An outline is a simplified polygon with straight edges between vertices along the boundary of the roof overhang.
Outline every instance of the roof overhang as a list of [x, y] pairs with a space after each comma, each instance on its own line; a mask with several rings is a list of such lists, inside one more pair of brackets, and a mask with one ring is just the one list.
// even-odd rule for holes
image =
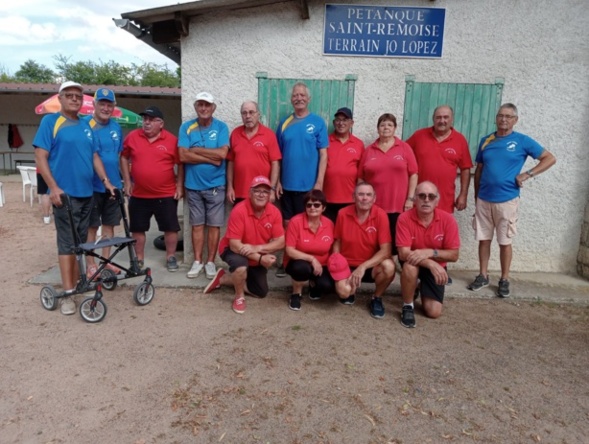
[[181, 64], [181, 51], [180, 40], [189, 35], [189, 23], [191, 18], [197, 16], [225, 10], [238, 10], [294, 1], [299, 4], [301, 11], [301, 19], [309, 19], [308, 0], [201, 0], [188, 3], [167, 6], [131, 12], [121, 13], [121, 19], [113, 19], [116, 25], [125, 30], [169, 58], [177, 64]]

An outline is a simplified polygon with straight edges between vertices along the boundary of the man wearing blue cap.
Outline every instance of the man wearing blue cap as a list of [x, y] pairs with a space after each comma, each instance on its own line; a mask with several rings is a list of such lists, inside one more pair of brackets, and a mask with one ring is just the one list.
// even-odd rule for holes
[[[119, 158], [122, 151], [122, 133], [120, 125], [111, 118], [115, 109], [116, 101], [114, 91], [106, 88], [101, 88], [94, 93], [94, 111], [92, 115], [84, 118], [92, 128], [99, 155], [103, 163], [107, 175], [112, 185], [117, 188], [123, 187], [119, 168]], [[99, 176], [95, 172], [93, 182], [93, 204], [88, 232], [88, 242], [95, 242], [98, 228], [102, 225], [102, 236], [107, 238], [114, 237], [114, 226], [119, 226], [122, 217], [118, 203], [106, 190]], [[87, 256], [87, 276], [90, 277], [95, 273], [97, 268], [93, 257]], [[107, 258], [110, 254], [110, 247], [104, 247], [101, 254]], [[118, 274], [121, 270], [109, 263], [106, 267]]]

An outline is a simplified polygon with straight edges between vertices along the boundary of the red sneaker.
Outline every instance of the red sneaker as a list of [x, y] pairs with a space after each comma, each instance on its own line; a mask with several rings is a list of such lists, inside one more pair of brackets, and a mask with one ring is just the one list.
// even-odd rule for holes
[[221, 287], [221, 279], [224, 275], [225, 274], [225, 270], [223, 268], [219, 268], [216, 273], [214, 277], [204, 289], [203, 292], [204, 294], [208, 294], [217, 289]]
[[242, 296], [237, 298], [233, 301], [232, 308], [235, 313], [242, 314], [245, 312], [246, 307], [246, 303], [245, 298]]

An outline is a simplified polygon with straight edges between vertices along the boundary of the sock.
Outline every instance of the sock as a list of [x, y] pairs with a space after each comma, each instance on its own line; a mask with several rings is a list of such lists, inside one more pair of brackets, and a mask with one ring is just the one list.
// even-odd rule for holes
[[405, 303], [404, 302], [403, 307], [408, 306], [412, 308], [413, 309], [414, 309], [414, 305], [413, 302], [411, 303]]

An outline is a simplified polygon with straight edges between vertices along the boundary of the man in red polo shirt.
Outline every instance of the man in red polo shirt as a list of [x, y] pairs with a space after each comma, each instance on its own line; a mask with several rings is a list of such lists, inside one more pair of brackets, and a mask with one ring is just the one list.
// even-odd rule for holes
[[[473, 165], [467, 141], [464, 136], [453, 128], [453, 109], [447, 105], [440, 105], [433, 112], [433, 126], [421, 129], [415, 132], [406, 142], [413, 148], [418, 165], [420, 181], [431, 181], [439, 188], [440, 196], [438, 208], [453, 214], [455, 208], [459, 211], [464, 210], [467, 205], [468, 189], [470, 181], [470, 169]], [[460, 170], [460, 192], [456, 198], [456, 183], [457, 170]]]
[[379, 319], [384, 317], [384, 307], [382, 301], [382, 295], [393, 280], [395, 275], [395, 266], [391, 256], [392, 242], [387, 214], [380, 208], [374, 205], [376, 198], [375, 189], [368, 183], [364, 182], [356, 185], [354, 193], [354, 204], [346, 207], [339, 211], [336, 223], [334, 238], [333, 253], [339, 253], [344, 257], [352, 271], [350, 276], [336, 282], [336, 291], [342, 302], [347, 305], [352, 305], [355, 301], [355, 292], [362, 282], [375, 282], [375, 292], [370, 303], [370, 312], [372, 317]]
[[129, 203], [130, 230], [136, 242], [135, 248], [140, 267], [144, 265], [144, 253], [146, 238], [145, 233], [149, 230], [151, 217], [155, 215], [159, 230], [163, 231], [166, 250], [166, 265], [169, 272], [176, 272], [179, 268], [175, 254], [180, 227], [177, 212], [178, 201], [184, 196], [184, 167], [179, 158], [177, 137], [164, 129], [164, 116], [160, 109], [151, 105], [140, 114], [143, 118], [142, 128], [130, 132], [124, 139], [120, 161], [125, 193], [131, 197]]
[[354, 136], [351, 132], [354, 123], [352, 111], [347, 106], [337, 110], [334, 116], [334, 132], [329, 135], [329, 148], [327, 152], [327, 164], [323, 188], [327, 201], [325, 215], [335, 223], [338, 211], [344, 207], [353, 203], [353, 194], [357, 180], [359, 163], [364, 149], [364, 143], [358, 138]]
[[279, 178], [281, 154], [274, 131], [260, 123], [260, 116], [258, 104], [252, 101], [245, 101], [241, 107], [241, 114], [243, 125], [236, 128], [232, 131], [230, 138], [230, 148], [227, 158], [227, 188], [226, 193], [228, 201], [235, 203], [248, 198], [250, 185], [254, 177], [259, 176], [269, 177], [272, 187], [269, 201], [274, 202], [276, 198], [276, 185]]
[[460, 240], [458, 226], [456, 221], [452, 215], [436, 208], [440, 200], [437, 187], [430, 181], [420, 182], [416, 189], [414, 208], [401, 214], [397, 223], [396, 237], [400, 260], [402, 264], [401, 285], [403, 304], [401, 322], [403, 326], [410, 328], [415, 327], [414, 304], [414, 298], [419, 278], [423, 309], [427, 317], [436, 318], [441, 315], [445, 286], [448, 281], [448, 275], [446, 269], [446, 262], [457, 262], [459, 255]]
[[273, 205], [269, 203], [272, 185], [269, 179], [264, 176], [257, 176], [252, 181], [250, 187], [249, 198], [237, 204], [231, 212], [228, 220], [226, 233], [219, 245], [220, 256], [229, 266], [229, 275], [227, 276], [223, 268], [219, 268], [214, 278], [204, 290], [205, 295], [224, 285], [232, 285], [235, 291], [235, 295], [232, 307], [235, 312], [241, 314], [246, 310], [245, 293], [262, 298], [268, 294], [267, 270], [276, 263], [275, 252], [285, 247], [285, 238], [282, 218], [279, 210]]

